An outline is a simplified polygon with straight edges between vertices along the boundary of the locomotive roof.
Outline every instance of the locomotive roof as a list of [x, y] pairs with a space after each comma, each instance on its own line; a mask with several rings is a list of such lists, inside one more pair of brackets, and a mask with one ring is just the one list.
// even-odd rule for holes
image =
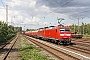
[[68, 26], [58, 26], [61, 28], [71, 28]]
[[47, 28], [49, 27], [45, 27], [43, 28]]
[[61, 24], [59, 25], [57, 26], [65, 26]]
[[38, 28], [41, 29], [45, 29], [43, 28]]
[[56, 27], [54, 26], [48, 26], [51, 27]]

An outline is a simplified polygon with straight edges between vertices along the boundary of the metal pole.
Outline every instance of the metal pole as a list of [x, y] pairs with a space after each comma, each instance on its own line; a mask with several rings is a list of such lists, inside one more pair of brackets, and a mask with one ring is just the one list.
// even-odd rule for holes
[[84, 34], [84, 23], [83, 25], [83, 36]]
[[8, 26], [8, 5], [6, 5], [6, 23]]
[[11, 17], [11, 24], [13, 27], [13, 17]]
[[75, 19], [74, 21], [74, 34], [75, 32]]
[[78, 34], [79, 32], [79, 17], [78, 19]]

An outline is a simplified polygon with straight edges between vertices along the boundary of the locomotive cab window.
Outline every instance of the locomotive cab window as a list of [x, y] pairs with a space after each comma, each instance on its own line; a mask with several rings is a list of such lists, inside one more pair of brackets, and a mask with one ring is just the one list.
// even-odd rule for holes
[[70, 29], [68, 28], [60, 28], [60, 32], [70, 32]]
[[66, 28], [65, 30], [66, 32], [70, 32], [70, 29]]

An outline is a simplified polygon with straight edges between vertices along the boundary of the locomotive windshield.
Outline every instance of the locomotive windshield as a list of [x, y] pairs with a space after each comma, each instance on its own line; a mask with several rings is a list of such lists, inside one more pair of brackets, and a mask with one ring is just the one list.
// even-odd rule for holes
[[68, 28], [60, 28], [60, 32], [70, 32], [70, 29]]

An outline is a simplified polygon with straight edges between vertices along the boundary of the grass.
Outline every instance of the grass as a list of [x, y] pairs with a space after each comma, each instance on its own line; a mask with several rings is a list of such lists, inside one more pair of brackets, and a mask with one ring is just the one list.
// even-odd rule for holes
[[82, 37], [85, 38], [90, 38], [90, 35], [86, 34]]
[[38, 52], [42, 51], [42, 49], [34, 46], [34, 45], [27, 42], [27, 41], [22, 38], [21, 37], [20, 47], [19, 48], [21, 59], [19, 60], [49, 60], [47, 56], [43, 55], [42, 55]]

